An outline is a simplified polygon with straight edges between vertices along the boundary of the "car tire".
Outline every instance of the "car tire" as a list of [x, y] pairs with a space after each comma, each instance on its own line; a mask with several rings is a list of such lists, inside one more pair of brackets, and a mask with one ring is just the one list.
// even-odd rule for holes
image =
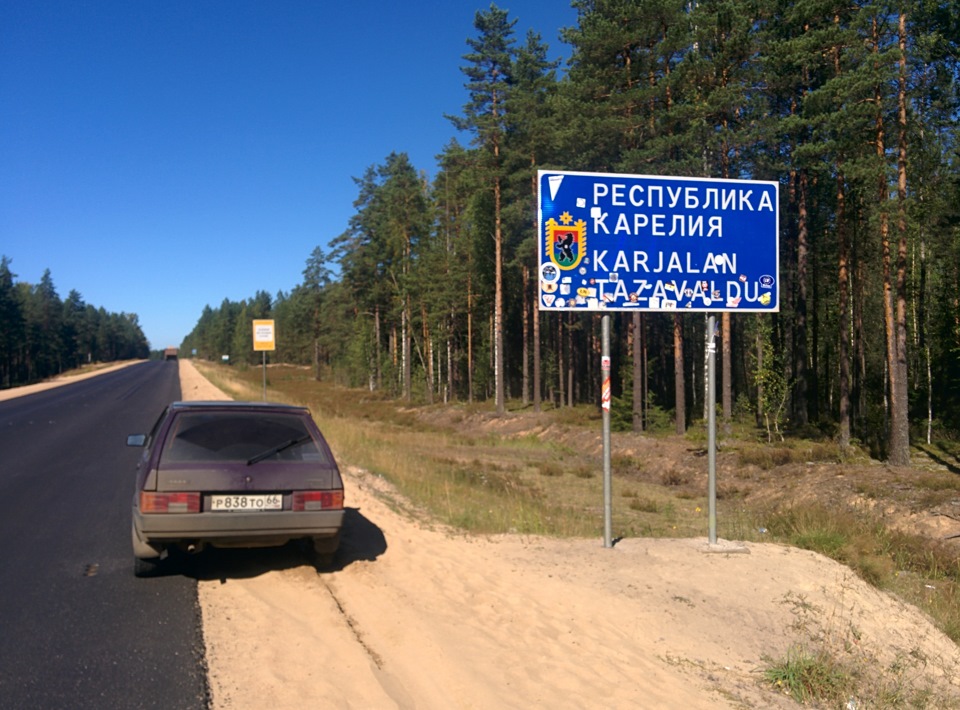
[[139, 578], [150, 577], [155, 576], [159, 573], [162, 560], [159, 557], [146, 559], [134, 557], [134, 575]]
[[305, 548], [309, 559], [311, 563], [319, 567], [329, 567], [333, 565], [340, 542], [340, 533], [338, 532], [335, 536], [314, 538], [308, 538], [305, 542]]
[[137, 532], [135, 524], [131, 525], [131, 534], [134, 556], [134, 573], [136, 577], [147, 577], [156, 576], [160, 571], [160, 567], [164, 557], [162, 548], [159, 550], [154, 547], [147, 544], [141, 539]]

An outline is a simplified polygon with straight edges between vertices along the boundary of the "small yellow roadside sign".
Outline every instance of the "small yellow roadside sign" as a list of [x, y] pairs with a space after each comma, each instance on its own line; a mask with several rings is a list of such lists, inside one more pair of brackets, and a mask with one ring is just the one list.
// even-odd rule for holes
[[253, 320], [253, 351], [275, 351], [275, 339], [274, 320]]

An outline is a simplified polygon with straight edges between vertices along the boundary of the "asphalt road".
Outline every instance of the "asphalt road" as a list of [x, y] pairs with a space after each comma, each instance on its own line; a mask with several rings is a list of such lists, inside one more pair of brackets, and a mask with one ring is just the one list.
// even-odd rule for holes
[[138, 708], [191, 709], [209, 706], [196, 580], [180, 574], [139, 580], [133, 576], [130, 536], [130, 504], [133, 491], [133, 475], [140, 450], [126, 447], [126, 434], [148, 431], [165, 404], [181, 396], [176, 362], [146, 362], [51, 390], [0, 402], [0, 708], [44, 709], [49, 708]]

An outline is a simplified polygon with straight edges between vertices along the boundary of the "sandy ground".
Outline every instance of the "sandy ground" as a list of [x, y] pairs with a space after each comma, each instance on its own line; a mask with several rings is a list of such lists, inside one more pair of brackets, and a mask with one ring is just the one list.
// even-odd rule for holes
[[[224, 551], [197, 575], [213, 709], [219, 710], [329, 708], [414, 709], [597, 708], [793, 708], [797, 704], [761, 681], [764, 666], [794, 649], [827, 650], [881, 687], [927, 693], [927, 708], [960, 708], [960, 651], [917, 610], [869, 587], [843, 566], [813, 553], [771, 544], [750, 544], [735, 554], [724, 543], [711, 551], [704, 540], [627, 539], [606, 550], [599, 540], [559, 540], [517, 536], [469, 537], [418, 520], [386, 481], [359, 469], [344, 470], [348, 509], [343, 544], [334, 568], [316, 570], [293, 551]], [[183, 399], [226, 398], [182, 359], [180, 370]], [[852, 696], [848, 708], [869, 707]]]
[[[559, 540], [514, 536], [468, 537], [424, 523], [402, 512], [406, 507], [387, 482], [360, 469], [344, 471], [349, 510], [343, 545], [335, 568], [319, 571], [289, 558], [245, 574], [199, 580], [199, 594], [214, 708], [417, 708], [423, 710], [459, 708], [795, 708], [793, 701], [761, 682], [765, 659], [782, 659], [791, 648], [827, 649], [862, 672], [880, 671], [877, 682], [891, 687], [930, 688], [933, 707], [960, 707], [960, 650], [918, 611], [868, 586], [843, 566], [814, 553], [772, 544], [710, 547], [705, 540], [627, 539], [606, 550], [600, 540]], [[183, 398], [208, 399], [225, 396], [200, 377], [189, 361], [180, 361]]]

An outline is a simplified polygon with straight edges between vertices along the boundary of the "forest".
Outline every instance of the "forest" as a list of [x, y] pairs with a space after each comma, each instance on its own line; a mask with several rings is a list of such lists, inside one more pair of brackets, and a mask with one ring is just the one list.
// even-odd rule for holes
[[71, 290], [64, 301], [59, 297], [50, 270], [45, 270], [38, 285], [15, 280], [17, 275], [11, 270], [12, 260], [4, 255], [0, 259], [0, 389], [37, 382], [89, 363], [149, 358], [149, 345], [135, 314], [113, 313], [86, 303], [79, 292]]
[[250, 348], [250, 320], [269, 317], [276, 321], [277, 349], [271, 360], [313, 366], [317, 377], [415, 402], [487, 402], [497, 410], [600, 404], [600, 316], [596, 313], [542, 313], [538, 306], [537, 170], [546, 168], [607, 173], [765, 180], [779, 184], [779, 313], [722, 313], [716, 333], [708, 333], [704, 313], [612, 312], [614, 420], [619, 426], [636, 430], [668, 426], [680, 433], [704, 415], [705, 353], [714, 337], [718, 354], [718, 414], [723, 422], [752, 419], [772, 437], [788, 432], [856, 445], [893, 464], [909, 464], [911, 441], [960, 436], [960, 138], [958, 131], [960, 8], [956, 0], [807, 0], [645, 0], [575, 0], [578, 22], [560, 33], [569, 58], [562, 64], [536, 31], [517, 37], [514, 18], [495, 5], [477, 12], [460, 61], [466, 97], [460, 114], [448, 117], [456, 134], [441, 150], [432, 179], [398, 150], [357, 178], [353, 217], [340, 235], [318, 235], [319, 246], [306, 256], [302, 282], [286, 292], [206, 307], [180, 349], [235, 363], [260, 361]]

